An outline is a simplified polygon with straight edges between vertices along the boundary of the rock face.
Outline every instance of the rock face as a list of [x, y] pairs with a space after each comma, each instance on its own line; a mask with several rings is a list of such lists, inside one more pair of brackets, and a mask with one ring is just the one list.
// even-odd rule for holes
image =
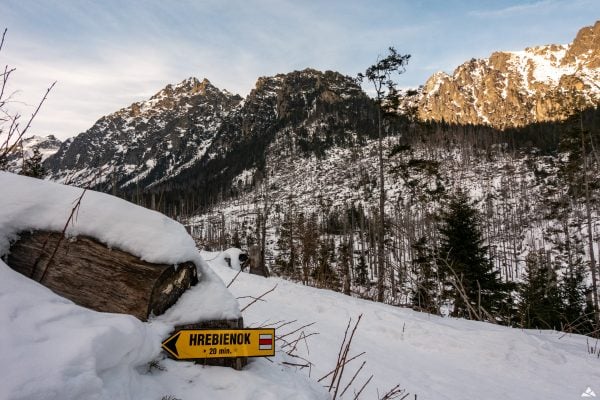
[[176, 85], [169, 85], [146, 101], [135, 103], [112, 114], [101, 118], [87, 131], [64, 143], [57, 152], [46, 164], [52, 178], [61, 182], [70, 182], [81, 185], [90, 184], [94, 187], [110, 190], [114, 184], [119, 187], [135, 184], [143, 188], [175, 175], [205, 154], [227, 114], [242, 101], [240, 97], [218, 89], [207, 80], [200, 81], [194, 78], [189, 78]]
[[276, 76], [259, 78], [250, 94], [244, 99], [219, 90], [206, 80], [201, 82], [192, 77], [175, 86], [169, 85], [147, 101], [137, 103], [100, 119], [92, 128], [62, 145], [59, 151], [45, 163], [51, 179], [81, 185], [89, 185], [98, 190], [111, 191], [114, 185], [119, 191], [135, 191], [160, 193], [160, 198], [168, 200], [169, 192], [194, 192], [194, 196], [219, 197], [224, 187], [234, 186], [256, 178], [255, 174], [264, 164], [265, 150], [275, 141], [283, 142], [302, 152], [323, 152], [334, 145], [358, 140], [375, 132], [375, 109], [372, 101], [351, 78], [335, 72], [306, 69]]
[[486, 124], [499, 128], [521, 126], [534, 122], [563, 120], [580, 108], [600, 104], [600, 21], [593, 26], [581, 29], [572, 44], [566, 45], [552, 45], [533, 47], [517, 52], [496, 52], [486, 59], [473, 59], [459, 66], [451, 75], [441, 72], [435, 74], [424, 84], [418, 105], [417, 116], [423, 120], [432, 120], [463, 124]]

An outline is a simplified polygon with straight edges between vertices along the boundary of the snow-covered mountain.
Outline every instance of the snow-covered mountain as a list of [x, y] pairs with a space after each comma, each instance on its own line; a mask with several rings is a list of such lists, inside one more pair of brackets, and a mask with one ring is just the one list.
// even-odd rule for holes
[[417, 114], [420, 119], [462, 124], [487, 124], [499, 128], [522, 126], [535, 122], [563, 120], [577, 110], [600, 103], [600, 20], [594, 26], [581, 29], [571, 44], [537, 46], [514, 52], [495, 52], [487, 59], [472, 59], [459, 66], [451, 75], [441, 72], [436, 73], [427, 80], [419, 97]]
[[99, 120], [92, 128], [63, 144], [57, 153], [46, 162], [51, 179], [80, 185], [89, 184], [102, 190], [111, 190], [114, 184], [121, 190], [147, 189], [158, 192], [181, 189], [199, 192], [205, 198], [212, 195], [217, 196], [247, 171], [255, 170], [264, 164], [265, 151], [279, 131], [286, 133], [276, 137], [290, 142], [295, 150], [310, 153], [325, 150], [335, 144], [350, 143], [373, 134], [375, 110], [371, 101], [353, 79], [334, 72], [324, 72], [308, 69], [260, 79], [245, 100], [214, 87], [207, 81], [200, 82], [191, 78], [173, 87], [168, 86], [147, 101], [134, 104]]
[[62, 143], [59, 139], [52, 135], [49, 135], [45, 137], [35, 135], [30, 137], [22, 139], [15, 147], [13, 152], [9, 156], [7, 170], [9, 171], [18, 173], [22, 170], [23, 159], [28, 159], [32, 157], [35, 149], [37, 149], [41, 155], [43, 161], [58, 151]]
[[240, 97], [218, 89], [207, 80], [200, 81], [194, 78], [189, 78], [176, 85], [168, 85], [146, 101], [138, 102], [100, 119], [87, 131], [64, 143], [56, 153], [46, 164], [52, 179], [62, 182], [71, 182], [81, 185], [90, 184], [95, 187], [112, 187], [114, 179], [118, 186], [138, 185], [143, 188], [174, 176], [203, 157], [213, 141], [225, 118], [241, 101]]
[[[214, 87], [208, 80], [187, 79], [177, 85], [169, 85], [147, 101], [138, 102], [100, 119], [87, 131], [65, 142], [45, 164], [51, 179], [126, 193], [143, 192], [166, 193], [167, 198], [174, 197], [170, 192], [190, 189], [201, 193], [199, 203], [211, 202], [231, 190], [231, 182], [252, 177], [252, 171], [260, 170], [264, 164], [264, 152], [273, 140], [286, 143], [290, 153], [321, 154], [332, 146], [351, 146], [375, 135], [376, 117], [373, 104], [352, 78], [333, 72], [307, 69], [258, 79], [254, 88], [245, 99]], [[495, 52], [489, 59], [471, 60], [458, 67], [452, 76], [441, 72], [432, 76], [423, 87], [405, 94], [400, 110], [420, 119], [463, 124], [487, 124], [501, 129], [542, 121], [562, 120], [577, 110], [600, 102], [600, 21], [592, 27], [583, 28], [571, 44], [532, 47], [520, 52]]]

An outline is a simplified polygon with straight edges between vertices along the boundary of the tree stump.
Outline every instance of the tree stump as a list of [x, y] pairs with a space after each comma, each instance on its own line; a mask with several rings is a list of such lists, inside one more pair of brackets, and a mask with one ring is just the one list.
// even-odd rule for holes
[[150, 316], [163, 314], [191, 286], [198, 282], [196, 266], [191, 262], [174, 265], [148, 263], [124, 251], [110, 248], [89, 237], [82, 236], [71, 238], [65, 238], [62, 233], [37, 231], [32, 233], [22, 233], [19, 240], [12, 245], [6, 263], [13, 269], [39, 282], [56, 293], [80, 305], [97, 311], [130, 314], [144, 321]]
[[260, 248], [256, 245], [254, 245], [249, 248], [248, 255], [248, 260], [247, 262], [249, 266], [249, 273], [265, 277], [269, 277], [269, 272], [267, 267], [261, 263], [261, 259]]

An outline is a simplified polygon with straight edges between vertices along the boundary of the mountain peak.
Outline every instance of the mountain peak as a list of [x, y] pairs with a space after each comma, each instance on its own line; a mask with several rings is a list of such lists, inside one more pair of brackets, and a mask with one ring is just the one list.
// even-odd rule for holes
[[570, 45], [553, 44], [529, 47], [522, 51], [494, 52], [486, 59], [472, 59], [457, 67], [452, 74], [438, 73], [431, 76], [426, 83], [418, 107], [419, 119], [451, 122], [461, 124], [485, 124], [503, 129], [508, 127], [521, 126], [534, 122], [562, 120], [573, 114], [582, 103], [591, 106], [600, 103], [600, 88], [597, 83], [600, 79], [600, 20], [595, 25], [581, 29]]
[[594, 25], [582, 28], [577, 34], [564, 57], [562, 63], [564, 65], [576, 63], [578, 61], [589, 68], [600, 68], [600, 21], [597, 21]]
[[191, 77], [184, 80], [178, 84], [173, 87], [174, 92], [178, 93], [182, 92], [192, 94], [200, 94], [204, 95], [208, 91], [220, 91], [216, 87], [212, 85], [210, 81], [206, 77], [201, 81], [194, 77]]
[[150, 100], [164, 98], [171, 98], [175, 96], [187, 96], [199, 94], [204, 96], [208, 93], [220, 93], [221, 91], [213, 85], [209, 80], [205, 78], [201, 81], [195, 77], [189, 77], [177, 84], [169, 84], [164, 88], [152, 96]]

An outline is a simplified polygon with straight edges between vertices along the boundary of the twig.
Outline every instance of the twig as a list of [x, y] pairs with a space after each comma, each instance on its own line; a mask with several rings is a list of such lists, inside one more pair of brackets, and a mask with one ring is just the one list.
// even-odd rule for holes
[[366, 382], [365, 382], [361, 388], [358, 393], [355, 394], [354, 400], [357, 400], [364, 389], [368, 384], [369, 384], [373, 377], [373, 375], [372, 374]]
[[338, 352], [337, 360], [336, 365], [333, 371], [333, 377], [329, 386], [329, 391], [331, 391], [332, 387], [337, 376], [341, 360], [342, 355], [348, 332], [351, 322], [351, 318], [350, 318], [346, 327], [343, 339]]
[[[273, 327], [276, 329], [280, 329], [283, 328], [283, 327], [293, 323], [297, 322], [297, 320], [287, 321], [287, 322], [282, 320], [274, 323], [271, 325], [275, 325], [277, 326]], [[275, 324], [279, 324], [281, 325], [277, 325]]]
[[[366, 354], [366, 352], [362, 352], [345, 361], [346, 365], [347, 364], [359, 357], [365, 354]], [[318, 382], [320, 382], [328, 377], [336, 371], [334, 370], [336, 369], [332, 370], [324, 376], [319, 379]]]
[[229, 283], [226, 287], [229, 288], [240, 274], [242, 272], [241, 268]]
[[66, 222], [58, 241], [53, 251], [53, 252], [48, 261], [45, 265], [44, 269], [38, 282], [42, 282], [44, 279], [49, 269], [49, 267], [53, 260], [61, 244], [61, 243], [65, 236], [66, 231], [74, 216], [76, 216], [81, 203], [82, 199], [88, 189], [86, 188], [79, 197], [76, 202], [70, 213], [69, 217]]
[[[300, 336], [295, 340], [290, 342], [286, 342], [285, 344], [281, 346], [282, 349], [288, 346], [294, 345], [298, 343], [301, 340], [305, 340], [305, 342], [307, 338], [319, 334], [318, 332], [312, 332], [307, 335], [308, 334], [304, 334], [304, 331], [302, 331]], [[295, 348], [294, 346], [294, 348], [293, 351]]]
[[242, 296], [236, 297], [237, 300], [246, 299], [248, 298], [253, 299], [257, 301], [265, 301], [265, 300], [249, 295], [245, 296]]
[[[344, 350], [343, 361], [347, 358], [354, 335], [362, 317], [362, 314], [360, 314], [354, 327], [348, 341], [345, 349]], [[336, 399], [340, 384], [346, 364], [347, 363], [343, 363], [341, 366], [336, 385], [335, 386], [335, 390], [334, 394], [333, 399], [334, 400]]]
[[386, 393], [378, 400], [387, 400], [398, 399], [403, 400], [407, 398], [410, 394], [405, 392], [405, 389], [401, 389], [399, 384], [398, 384]]
[[351, 379], [343, 390], [340, 395], [340, 397], [344, 395], [344, 394], [351, 385], [362, 369], [365, 366], [366, 362], [367, 361], [363, 361], [363, 362], [359, 368], [357, 370]]
[[295, 366], [299, 367], [304, 368], [311, 366], [308, 364], [300, 364], [294, 363], [283, 361], [282, 364], [291, 366]]
[[288, 354], [288, 356], [299, 359], [306, 362], [309, 366], [314, 364], [305, 358], [294, 354]]
[[271, 292], [274, 291], [277, 286], [277, 283], [274, 287], [261, 295], [254, 300], [243, 308], [242, 309], [240, 312], [242, 312], [244, 311], [248, 308], [255, 303], [260, 300], [266, 295]]
[[303, 329], [304, 328], [306, 328], [315, 324], [315, 322], [313, 322], [304, 325], [290, 332], [283, 335], [277, 337], [277, 339], [283, 339], [283, 338], [291, 335]]
[[2, 38], [0, 42], [0, 51], [2, 50], [5, 39], [5, 37], [7, 32], [7, 28], [5, 28], [2, 35]]
[[11, 153], [28, 130], [39, 111], [42, 105], [46, 100], [49, 93], [53, 88], [57, 82], [56, 81], [51, 84], [49, 88], [47, 88], [46, 92], [29, 119], [25, 128], [21, 131], [18, 130], [18, 126], [14, 126], [17, 133], [17, 137], [15, 142], [11, 145], [8, 145], [4, 152], [6, 156]]

